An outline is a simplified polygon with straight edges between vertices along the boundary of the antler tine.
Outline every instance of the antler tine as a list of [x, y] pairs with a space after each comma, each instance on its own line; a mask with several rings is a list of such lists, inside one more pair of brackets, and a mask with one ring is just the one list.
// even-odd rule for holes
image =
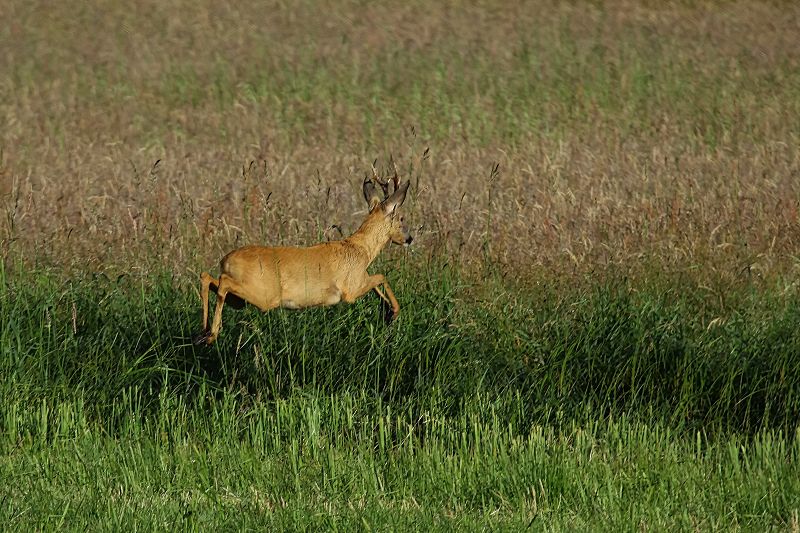
[[399, 188], [399, 179], [398, 168], [396, 163], [394, 160], [392, 155], [390, 153], [390, 161], [392, 165], [394, 173], [394, 174], [391, 179], [393, 183], [395, 191]]
[[389, 196], [388, 195], [388, 181], [380, 178], [377, 171], [376, 166], [378, 160], [376, 158], [371, 167], [373, 176], [372, 178], [381, 188], [385, 197]]

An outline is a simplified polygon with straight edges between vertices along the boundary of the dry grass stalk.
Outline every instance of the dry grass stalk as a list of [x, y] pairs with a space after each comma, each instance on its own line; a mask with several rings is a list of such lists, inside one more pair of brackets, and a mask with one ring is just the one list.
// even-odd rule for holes
[[[423, 222], [418, 253], [445, 253], [466, 263], [488, 259], [517, 278], [534, 271], [572, 274], [615, 264], [634, 269], [645, 260], [675, 269], [696, 268], [714, 277], [773, 276], [795, 270], [800, 234], [798, 220], [800, 43], [796, 40], [800, 7], [748, 2], [688, 6], [619, 1], [602, 6], [543, 2], [487, 3], [466, 8], [445, 3], [406, 5], [319, 1], [293, 7], [247, 2], [226, 6], [214, 2], [85, 6], [9, 3], [0, 35], [5, 67], [0, 75], [0, 196], [5, 215], [0, 222], [3, 258], [21, 254], [33, 260], [105, 270], [166, 266], [179, 272], [213, 260], [226, 250], [245, 243], [302, 244], [317, 241], [334, 224], [349, 232], [364, 214], [356, 199], [361, 175], [375, 156], [393, 153], [412, 178], [411, 218]], [[486, 176], [496, 162], [503, 171], [490, 183]]]

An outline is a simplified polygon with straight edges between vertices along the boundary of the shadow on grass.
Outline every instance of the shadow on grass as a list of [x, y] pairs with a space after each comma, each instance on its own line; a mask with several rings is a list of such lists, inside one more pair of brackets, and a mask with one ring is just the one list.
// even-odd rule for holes
[[386, 310], [378, 296], [368, 296], [349, 306], [263, 313], [251, 307], [225, 310], [223, 333], [213, 346], [196, 346], [190, 341], [199, 324], [200, 305], [190, 292], [178, 290], [171, 276], [154, 277], [144, 286], [125, 280], [60, 283], [51, 277], [19, 278], [7, 290], [1, 306], [2, 394], [9, 398], [23, 390], [57, 399], [80, 391], [89, 402], [106, 406], [125, 394], [138, 394], [146, 406], [166, 392], [191, 400], [200, 392], [213, 395], [234, 391], [253, 401], [287, 398], [298, 392], [319, 395], [363, 393], [377, 400], [422, 413], [434, 405], [440, 413], [454, 416], [476, 395], [497, 399], [496, 407], [520, 429], [585, 412], [587, 405], [604, 417], [623, 413], [661, 417], [676, 427], [701, 428], [717, 427], [752, 432], [765, 428], [794, 429], [800, 403], [800, 303], [759, 293], [744, 294], [723, 320], [708, 327], [707, 310], [680, 291], [652, 287], [634, 291], [625, 283], [598, 284], [590, 291], [546, 295], [498, 307], [476, 301], [465, 305], [445, 279], [405, 276], [401, 281], [418, 289], [405, 291], [400, 319], [386, 325]]

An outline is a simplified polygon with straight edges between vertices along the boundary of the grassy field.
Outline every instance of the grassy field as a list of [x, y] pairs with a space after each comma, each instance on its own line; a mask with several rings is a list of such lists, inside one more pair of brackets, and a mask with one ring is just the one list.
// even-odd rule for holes
[[[0, 520], [8, 529], [162, 529], [519, 530], [800, 530], [800, 291], [798, 284], [800, 237], [800, 9], [791, 2], [552, 2], [406, 3], [309, 0], [290, 4], [275, 2], [68, 3], [4, 2], [0, 36]], [[400, 321], [388, 326], [376, 295], [352, 305], [302, 311], [226, 310], [223, 334], [211, 349], [189, 342], [199, 328], [198, 275], [232, 247], [248, 243], [307, 244], [325, 239], [333, 224], [352, 232], [366, 213], [359, 186], [373, 159], [385, 168], [391, 154], [413, 186], [405, 208], [417, 244], [409, 250], [389, 249], [372, 269], [387, 274], [403, 309]]]
[[682, 286], [654, 285], [634, 292], [622, 282], [599, 284], [587, 290], [554, 289], [527, 299], [500, 291], [506, 301], [499, 309], [490, 301], [463, 302], [461, 279], [439, 266], [423, 276], [414, 268], [392, 272], [405, 306], [402, 322], [385, 327], [376, 296], [350, 307], [264, 314], [251, 310], [233, 315], [215, 348], [195, 348], [188, 339], [198, 326], [195, 295], [174, 288], [170, 276], [150, 276], [148, 282], [64, 281], [45, 277], [5, 280], [0, 328], [2, 423], [0, 482], [4, 488], [2, 521], [19, 529], [70, 527], [173, 527], [394, 529], [463, 528], [520, 529], [531, 523], [546, 529], [797, 528], [798, 462], [800, 311], [796, 297], [763, 301], [763, 294], [743, 294], [731, 310], [737, 319], [709, 329], [707, 304]]

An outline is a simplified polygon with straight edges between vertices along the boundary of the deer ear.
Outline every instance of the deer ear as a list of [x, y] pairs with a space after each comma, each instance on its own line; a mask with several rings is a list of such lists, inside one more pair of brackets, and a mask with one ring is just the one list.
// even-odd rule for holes
[[408, 181], [402, 185], [390, 196], [384, 200], [383, 205], [384, 212], [388, 215], [394, 214], [392, 213], [403, 204], [405, 200], [407, 191], [411, 182]]
[[377, 193], [374, 182], [370, 178], [366, 177], [363, 183], [362, 189], [365, 200], [369, 206], [369, 210], [372, 211], [376, 205], [380, 204], [380, 197]]

